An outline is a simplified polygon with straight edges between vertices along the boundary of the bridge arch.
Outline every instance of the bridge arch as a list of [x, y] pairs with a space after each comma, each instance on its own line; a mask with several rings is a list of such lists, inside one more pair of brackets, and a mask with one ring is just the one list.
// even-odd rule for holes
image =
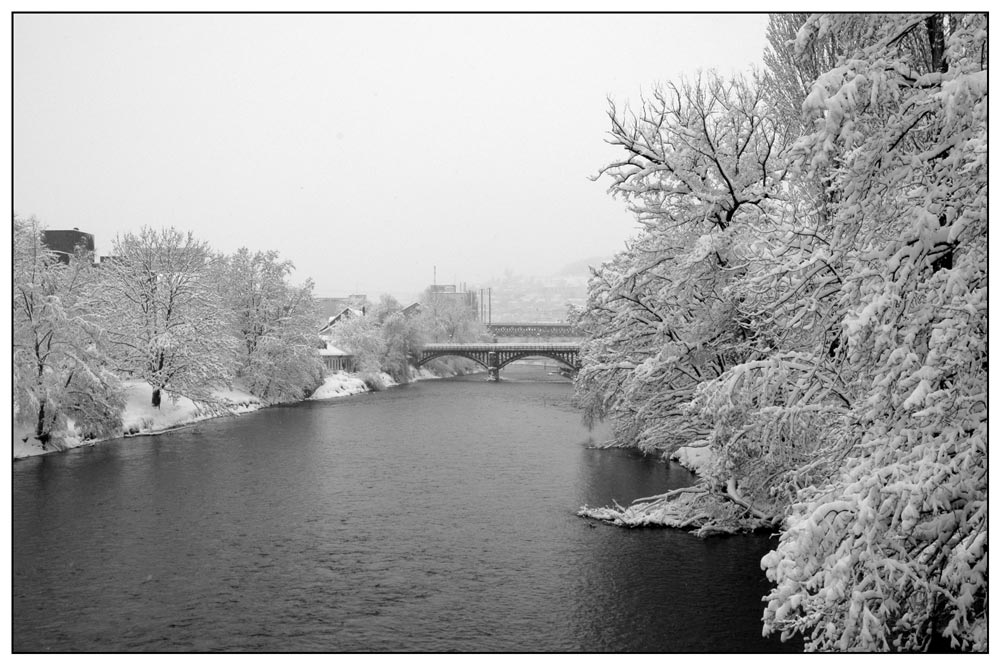
[[474, 351], [454, 350], [441, 350], [439, 351], [426, 351], [417, 355], [415, 359], [415, 367], [419, 368], [431, 360], [448, 356], [463, 357], [474, 361], [480, 365], [485, 369], [489, 370], [488, 358], [479, 356], [483, 355]]
[[498, 365], [498, 370], [519, 360], [534, 357], [542, 357], [554, 360], [560, 363], [570, 369], [574, 370], [578, 369], [578, 365], [567, 359], [566, 354], [544, 351], [526, 351], [509, 354], [504, 354], [502, 359]]

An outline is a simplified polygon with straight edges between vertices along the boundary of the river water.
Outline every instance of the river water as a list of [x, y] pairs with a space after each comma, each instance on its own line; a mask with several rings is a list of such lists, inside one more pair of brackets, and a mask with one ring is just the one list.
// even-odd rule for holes
[[588, 432], [570, 403], [572, 385], [538, 367], [511, 366], [500, 383], [487, 383], [482, 375], [424, 382], [371, 394], [271, 408], [239, 417], [218, 419], [159, 436], [131, 438], [13, 464], [13, 518], [12, 647], [14, 651], [658, 651], [774, 651], [794, 648], [761, 636], [760, 617], [768, 586], [758, 563], [771, 542], [763, 534], [702, 539], [669, 529], [624, 530], [576, 517], [578, 507], [627, 501], [693, 482], [688, 472], [628, 451], [589, 448], [607, 438], [607, 432]]

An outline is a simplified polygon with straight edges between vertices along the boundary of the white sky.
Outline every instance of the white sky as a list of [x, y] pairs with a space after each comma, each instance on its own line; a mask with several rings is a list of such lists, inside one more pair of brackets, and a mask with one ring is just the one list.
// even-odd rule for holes
[[188, 229], [220, 251], [275, 249], [297, 265], [296, 282], [312, 276], [318, 295], [415, 293], [431, 282], [435, 264], [439, 283], [463, 282], [482, 288], [506, 270], [543, 276], [579, 259], [612, 255], [637, 230], [630, 214], [606, 193], [608, 182], [587, 179], [617, 154], [605, 144], [607, 96], [623, 104], [654, 84], [712, 67], [727, 73], [761, 65], [767, 15], [347, 15], [18, 15], [14, 16], [14, 210], [54, 229], [78, 227], [95, 235], [99, 254], [110, 254], [113, 235], [148, 225]]

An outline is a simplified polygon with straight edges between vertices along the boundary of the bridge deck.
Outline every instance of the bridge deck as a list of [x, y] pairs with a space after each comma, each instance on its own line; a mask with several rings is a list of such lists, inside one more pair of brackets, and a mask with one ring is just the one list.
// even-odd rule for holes
[[493, 335], [500, 337], [537, 337], [541, 338], [552, 337], [582, 337], [581, 331], [566, 323], [546, 323], [512, 322], [503, 323], [495, 322], [486, 325], [487, 330]]
[[570, 342], [561, 342], [539, 343], [529, 342], [527, 343], [431, 343], [423, 345], [421, 349], [425, 351], [453, 350], [470, 351], [522, 351], [529, 350], [564, 351], [579, 350], [581, 344]]

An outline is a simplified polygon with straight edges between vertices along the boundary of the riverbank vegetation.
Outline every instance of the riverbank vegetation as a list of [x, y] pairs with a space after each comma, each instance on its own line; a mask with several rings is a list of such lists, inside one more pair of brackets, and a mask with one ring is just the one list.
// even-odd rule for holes
[[13, 321], [14, 418], [17, 422], [28, 423], [43, 449], [60, 449], [64, 437], [103, 438], [122, 433], [127, 387], [142, 384], [150, 386], [150, 406], [159, 408], [164, 392], [174, 400], [190, 400], [203, 415], [232, 412], [234, 407], [227, 397], [234, 383], [263, 404], [301, 399], [322, 383], [311, 281], [296, 287], [287, 282], [292, 265], [273, 252], [252, 254], [244, 248], [229, 257], [215, 252], [205, 243], [174, 229], [147, 229], [115, 237], [112, 257], [97, 264], [84, 252], [63, 262], [42, 243], [40, 226], [34, 219], [14, 218]]
[[771, 17], [765, 70], [728, 78], [711, 73], [658, 86], [632, 106], [610, 105], [610, 139], [622, 156], [601, 170], [613, 195], [627, 202], [643, 228], [625, 249], [595, 271], [577, 324], [586, 332], [576, 396], [588, 419], [612, 422], [617, 443], [667, 455], [681, 446], [708, 447], [714, 458], [697, 486], [638, 501], [629, 507], [585, 508], [583, 514], [629, 526], [656, 524], [697, 529], [702, 535], [768, 526], [780, 529], [780, 542], [762, 563], [774, 587], [766, 600], [765, 633], [802, 634], [809, 650], [922, 651], [933, 645], [976, 651], [987, 649], [987, 22], [978, 14], [783, 15]]
[[[446, 342], [466, 343], [487, 340], [486, 330], [475, 309], [450, 294], [439, 294], [428, 289], [420, 295], [417, 311], [408, 314], [402, 304], [391, 295], [383, 294], [378, 303], [371, 306], [367, 315], [339, 322], [330, 329], [329, 336], [337, 347], [350, 349], [355, 359], [356, 370], [372, 390], [380, 390], [384, 382], [380, 377], [385, 373], [397, 384], [408, 383], [414, 376], [413, 355], [422, 344], [430, 342]], [[462, 358], [444, 358], [430, 361], [427, 368], [442, 376], [471, 373], [483, 369], [473, 361]]]
[[[299, 286], [291, 283], [292, 264], [274, 252], [252, 252], [244, 247], [228, 256], [214, 251], [208, 244], [178, 230], [146, 228], [114, 238], [112, 255], [96, 265], [88, 253], [62, 258], [42, 243], [42, 227], [36, 220], [13, 218], [13, 344], [14, 418], [20, 432], [27, 426], [42, 451], [57, 450], [76, 443], [148, 430], [141, 421], [169, 421], [168, 426], [255, 407], [304, 399], [324, 385], [319, 319], [309, 280]], [[331, 328], [334, 341], [351, 351], [357, 361], [357, 378], [338, 379], [325, 393], [346, 394], [408, 382], [414, 377], [412, 354], [424, 341], [480, 339], [485, 332], [473, 309], [427, 292], [419, 312], [407, 315], [401, 303], [384, 295], [367, 316], [347, 320]], [[442, 376], [468, 373], [476, 369], [448, 359], [434, 362], [427, 369]], [[134, 400], [147, 386], [152, 418]], [[165, 395], [173, 402], [168, 414], [159, 410]]]

